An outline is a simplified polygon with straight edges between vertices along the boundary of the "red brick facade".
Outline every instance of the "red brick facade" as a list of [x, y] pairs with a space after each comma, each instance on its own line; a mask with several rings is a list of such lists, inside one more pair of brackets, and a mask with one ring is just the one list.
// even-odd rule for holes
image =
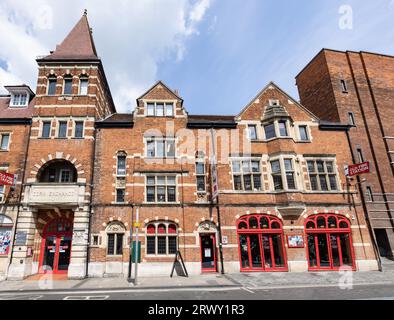
[[297, 83], [299, 90], [302, 104], [317, 115], [323, 120], [335, 121], [345, 123], [354, 122], [354, 126], [349, 132], [354, 161], [358, 164], [361, 160], [370, 161], [372, 170], [370, 174], [361, 176], [367, 180], [361, 183], [361, 187], [368, 212], [381, 254], [389, 257], [394, 251], [394, 234], [393, 203], [394, 144], [392, 120], [394, 115], [392, 105], [394, 98], [394, 57], [364, 52], [344, 52], [329, 50], [322, 50], [306, 67], [297, 77]]
[[[131, 229], [138, 213], [139, 239], [141, 243], [141, 274], [170, 274], [176, 250], [180, 251], [190, 273], [222, 270], [221, 256], [223, 252], [224, 272], [336, 270], [345, 267], [355, 270], [376, 270], [376, 260], [360, 197], [356, 189], [347, 183], [343, 167], [353, 160], [346, 136], [347, 127], [333, 122], [323, 122], [271, 82], [236, 116], [197, 116], [187, 113], [181, 97], [162, 82], [157, 83], [139, 98], [135, 109], [126, 114], [116, 113], [101, 62], [96, 53], [85, 15], [81, 20], [53, 54], [38, 60], [39, 72], [31, 126], [18, 126], [10, 130], [26, 142], [19, 144], [21, 159], [13, 158], [13, 149], [5, 153], [13, 164], [9, 171], [15, 173], [24, 168], [22, 198], [18, 200], [17, 236], [8, 270], [8, 279], [19, 278], [36, 273], [46, 272], [67, 273], [70, 279], [90, 276], [127, 275]], [[218, 203], [212, 201], [212, 145], [215, 149], [219, 194]], [[9, 161], [2, 157], [0, 162]]]

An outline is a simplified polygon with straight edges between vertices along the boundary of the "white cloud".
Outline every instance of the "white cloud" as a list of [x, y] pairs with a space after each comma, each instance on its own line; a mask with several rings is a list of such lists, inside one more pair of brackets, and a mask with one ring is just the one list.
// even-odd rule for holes
[[135, 104], [135, 99], [156, 81], [159, 63], [171, 59], [182, 60], [187, 50], [187, 40], [198, 32], [198, 27], [210, 6], [212, 0], [135, 0], [131, 1], [83, 0], [56, 1], [46, 0], [2, 0], [0, 4], [0, 60], [8, 63], [6, 68], [0, 64], [0, 86], [24, 82], [35, 88], [37, 72], [36, 57], [47, 54], [60, 43], [82, 15], [84, 9], [88, 8], [88, 15], [98, 53], [103, 60], [104, 65], [117, 108], [119, 112], [131, 111]]

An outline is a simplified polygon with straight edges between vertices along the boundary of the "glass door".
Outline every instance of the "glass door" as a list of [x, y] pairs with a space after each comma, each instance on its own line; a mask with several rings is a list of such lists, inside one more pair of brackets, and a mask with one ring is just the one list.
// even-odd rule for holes
[[217, 271], [216, 264], [217, 266], [216, 259], [216, 246], [215, 235], [200, 235], [201, 250], [202, 270], [204, 272], [215, 272]]
[[57, 245], [56, 236], [47, 236], [45, 240], [44, 241], [44, 245], [43, 249], [44, 251], [43, 255], [41, 268], [43, 273], [49, 272], [53, 272], [54, 271], [56, 256], [56, 247]]
[[59, 246], [58, 255], [57, 268], [55, 268], [59, 271], [67, 271], [69, 266], [71, 249], [71, 245], [72, 237], [70, 236], [61, 236], [59, 239]]

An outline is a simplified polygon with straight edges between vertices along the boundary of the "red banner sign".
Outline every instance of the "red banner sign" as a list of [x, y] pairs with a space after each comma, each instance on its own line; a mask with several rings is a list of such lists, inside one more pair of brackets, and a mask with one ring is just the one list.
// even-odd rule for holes
[[0, 185], [14, 185], [14, 175], [12, 174], [7, 173], [3, 171], [0, 171]]
[[354, 176], [362, 174], [370, 173], [370, 164], [369, 162], [365, 162], [363, 163], [357, 164], [348, 166], [348, 176]]

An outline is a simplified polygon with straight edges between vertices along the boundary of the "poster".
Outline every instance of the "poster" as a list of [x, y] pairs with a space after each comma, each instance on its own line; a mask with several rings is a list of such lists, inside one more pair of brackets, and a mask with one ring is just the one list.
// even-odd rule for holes
[[0, 228], [0, 255], [6, 255], [8, 254], [11, 241], [11, 233], [12, 233], [11, 229], [5, 228]]
[[211, 249], [205, 249], [204, 254], [206, 258], [210, 258], [211, 256]]
[[289, 235], [288, 238], [288, 244], [289, 248], [304, 248], [304, 240], [302, 235]]

